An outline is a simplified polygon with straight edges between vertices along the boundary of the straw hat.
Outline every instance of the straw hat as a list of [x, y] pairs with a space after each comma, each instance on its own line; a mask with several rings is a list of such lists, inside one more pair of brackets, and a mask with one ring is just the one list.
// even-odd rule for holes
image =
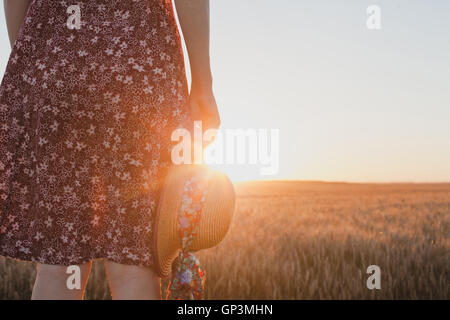
[[229, 178], [223, 173], [211, 169], [205, 165], [178, 165], [170, 168], [163, 185], [156, 215], [155, 226], [154, 246], [155, 260], [155, 267], [156, 271], [160, 277], [166, 277], [170, 274], [173, 262], [178, 255], [181, 249], [181, 242], [180, 235], [177, 229], [178, 222], [177, 218], [182, 206], [182, 195], [186, 182], [193, 177], [203, 179], [207, 184], [207, 192], [205, 200], [202, 207], [200, 221], [198, 225], [198, 231], [193, 241], [190, 250], [195, 251], [212, 247], [218, 244], [225, 236], [229, 228], [234, 210], [235, 200], [235, 195], [233, 186]]

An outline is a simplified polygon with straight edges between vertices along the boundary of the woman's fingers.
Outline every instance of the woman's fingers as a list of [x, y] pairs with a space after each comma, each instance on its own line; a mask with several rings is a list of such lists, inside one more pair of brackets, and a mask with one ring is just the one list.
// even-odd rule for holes
[[[191, 92], [190, 103], [192, 118], [195, 121], [201, 121], [201, 125], [202, 133], [203, 134], [208, 130], [214, 129], [218, 129], [220, 125], [220, 117], [215, 99], [212, 92], [205, 94], [198, 94], [194, 91], [195, 92]], [[211, 133], [210, 131], [207, 135], [206, 140], [201, 141], [204, 149], [214, 142], [216, 136], [216, 132]]]
[[220, 117], [218, 112], [217, 107], [214, 102], [214, 104], [209, 107], [209, 113], [207, 117], [207, 128], [210, 129], [218, 129], [220, 125]]
[[202, 121], [202, 127], [203, 131], [210, 129], [218, 129], [220, 125], [220, 117], [215, 99], [212, 95], [208, 96], [201, 95], [201, 96], [192, 95], [190, 101], [191, 110], [194, 121]]

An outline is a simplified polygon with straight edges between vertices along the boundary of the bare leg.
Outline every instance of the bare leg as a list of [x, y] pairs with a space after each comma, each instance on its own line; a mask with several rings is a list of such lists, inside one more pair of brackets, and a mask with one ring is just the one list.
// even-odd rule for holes
[[80, 289], [75, 288], [70, 290], [67, 284], [67, 280], [71, 277], [72, 273], [66, 273], [68, 267], [66, 266], [39, 264], [37, 266], [37, 275], [32, 294], [32, 300], [82, 300], [91, 268], [91, 262], [79, 266], [80, 270]]
[[157, 300], [161, 299], [160, 286], [160, 279], [151, 268], [136, 266], [119, 264], [111, 261], [105, 261], [106, 270], [109, 286], [114, 300]]

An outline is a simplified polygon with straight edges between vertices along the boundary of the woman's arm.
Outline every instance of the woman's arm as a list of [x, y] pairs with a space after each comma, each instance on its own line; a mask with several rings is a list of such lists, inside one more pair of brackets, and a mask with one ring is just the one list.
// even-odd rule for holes
[[17, 37], [18, 33], [26, 15], [28, 7], [31, 1], [32, 0], [4, 0], [4, 6], [7, 26], [10, 43], [12, 48]]
[[195, 120], [203, 120], [202, 126], [204, 130], [211, 128], [218, 128], [220, 125], [220, 118], [217, 107], [212, 88], [212, 77], [210, 63], [210, 50], [209, 46], [210, 28], [209, 0], [175, 0], [176, 8], [187, 49], [190, 63], [192, 80], [190, 98], [190, 106]]

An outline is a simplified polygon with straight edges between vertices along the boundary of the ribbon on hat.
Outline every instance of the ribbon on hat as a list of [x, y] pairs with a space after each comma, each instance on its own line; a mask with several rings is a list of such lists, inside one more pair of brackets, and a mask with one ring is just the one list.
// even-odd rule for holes
[[197, 233], [201, 217], [202, 208], [206, 198], [207, 190], [206, 180], [199, 177], [191, 177], [185, 184], [182, 197], [182, 206], [177, 218], [177, 231], [179, 232], [181, 241], [181, 251], [172, 266], [172, 272], [170, 282], [167, 291], [166, 299], [185, 300], [198, 300], [203, 298], [205, 279], [206, 281], [206, 273], [201, 267], [198, 259], [190, 248]]

